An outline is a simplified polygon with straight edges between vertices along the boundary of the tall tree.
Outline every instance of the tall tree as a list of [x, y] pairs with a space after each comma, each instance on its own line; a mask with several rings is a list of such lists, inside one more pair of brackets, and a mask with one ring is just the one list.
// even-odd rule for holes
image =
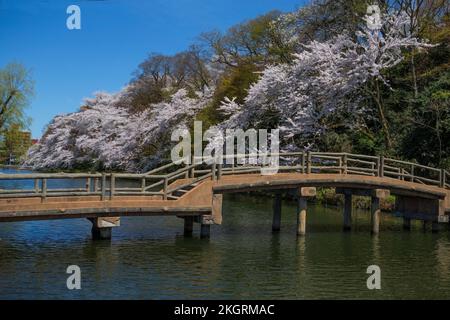
[[25, 106], [26, 108], [34, 92], [34, 83], [28, 70], [22, 65], [18, 63], [9, 63], [2, 69], [0, 69], [0, 131], [4, 130], [9, 126], [13, 124], [18, 125], [22, 127], [27, 125], [29, 121], [24, 112]]

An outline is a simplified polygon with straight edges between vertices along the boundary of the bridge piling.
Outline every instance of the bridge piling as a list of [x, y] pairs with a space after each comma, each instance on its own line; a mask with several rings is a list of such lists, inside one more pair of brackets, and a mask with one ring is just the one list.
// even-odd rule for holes
[[92, 223], [91, 233], [92, 235], [93, 240], [110, 240], [112, 236], [112, 228], [120, 226], [120, 218], [118, 217], [103, 217], [101, 218], [89, 218], [89, 219]]
[[385, 199], [389, 197], [390, 195], [390, 190], [384, 189], [375, 189], [371, 191], [371, 232], [374, 236], [375, 235], [379, 234], [379, 230], [381, 215], [380, 199]]
[[440, 223], [439, 225], [438, 221], [432, 221], [431, 225], [431, 229], [432, 233], [438, 233], [440, 230]]
[[336, 194], [340, 194], [344, 195], [344, 202], [343, 223], [343, 231], [350, 231], [352, 227], [352, 205], [353, 193], [359, 194], [358, 193], [358, 192], [352, 189], [336, 188]]
[[344, 218], [343, 226], [343, 230], [346, 231], [350, 231], [352, 227], [352, 195], [349, 191], [344, 194], [344, 215], [343, 220]]
[[281, 193], [277, 192], [273, 201], [273, 212], [272, 231], [274, 232], [278, 232], [280, 231], [281, 223], [281, 216], [282, 202]]
[[300, 236], [304, 236], [306, 233], [306, 220], [307, 202], [307, 198], [303, 197], [299, 197], [298, 201], [297, 218], [297, 235]]
[[403, 230], [408, 231], [412, 230], [411, 229], [411, 219], [407, 217], [403, 217]]
[[184, 217], [184, 236], [187, 237], [191, 237], [193, 233], [193, 228], [194, 218], [190, 216], [188, 217]]
[[306, 225], [307, 205], [307, 200], [308, 198], [316, 196], [316, 188], [314, 187], [300, 187], [299, 189], [299, 193], [297, 199], [297, 236], [302, 236], [306, 235]]
[[200, 238], [204, 239], [209, 238], [210, 238], [210, 225], [208, 224], [201, 224], [200, 231]]
[[422, 223], [422, 231], [425, 232], [427, 231], [429, 223], [429, 221], [425, 220], [423, 220]]
[[92, 225], [91, 233], [92, 235], [92, 239], [95, 240], [110, 240], [112, 237], [112, 229], [111, 227], [103, 228], [99, 228], [94, 225]]

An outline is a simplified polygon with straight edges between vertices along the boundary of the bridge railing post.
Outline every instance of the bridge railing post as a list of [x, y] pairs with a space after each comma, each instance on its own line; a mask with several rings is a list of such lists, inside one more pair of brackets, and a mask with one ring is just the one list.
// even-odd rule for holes
[[144, 177], [142, 177], [141, 182], [141, 192], [143, 193], [145, 192], [146, 182], [146, 178]]
[[305, 152], [302, 152], [301, 155], [301, 173], [305, 173], [306, 171], [306, 165]]
[[115, 180], [115, 174], [112, 173], [110, 177], [111, 181], [110, 182], [110, 199], [112, 199], [114, 195], [115, 191], [116, 178]]
[[43, 203], [46, 199], [47, 189], [47, 180], [48, 179], [44, 178], [42, 180], [42, 188], [41, 199]]
[[187, 156], [189, 157], [185, 157], [186, 162], [185, 169], [185, 179], [188, 179], [190, 175], [190, 171], [189, 167], [192, 163], [191, 160], [192, 160], [191, 156]]
[[39, 181], [40, 179], [35, 178], [34, 181], [34, 189], [35, 193], [39, 193], [39, 189], [40, 189], [39, 185]]
[[106, 200], [106, 181], [107, 183], [106, 174], [104, 173], [102, 173], [101, 191], [101, 199], [102, 201]]
[[348, 161], [347, 154], [344, 154], [342, 157], [342, 163], [341, 161], [342, 165], [341, 172], [343, 174], [347, 174], [347, 167], [348, 167], [347, 163]]
[[222, 163], [219, 163], [217, 166], [217, 180], [220, 180], [222, 177]]
[[377, 161], [378, 163], [378, 176], [380, 177], [384, 177], [384, 165], [385, 159], [384, 161], [384, 156], [380, 156]]
[[165, 177], [164, 179], [163, 194], [164, 192], [163, 197], [164, 198], [162, 199], [167, 200], [168, 194], [167, 195], [168, 187], [168, 177]]
[[310, 151], [307, 151], [306, 168], [306, 173], [309, 174], [311, 173], [311, 165], [312, 159]]
[[211, 178], [212, 180], [216, 180], [216, 169], [217, 165], [215, 161], [213, 161], [213, 163], [211, 165], [211, 175], [212, 173]]
[[192, 178], [196, 177], [195, 176], [195, 169], [194, 165], [196, 164], [195, 161], [195, 157], [193, 154], [191, 157], [191, 163], [192, 167], [189, 173], [189, 177]]
[[439, 173], [440, 181], [440, 186], [441, 188], [445, 188], [446, 181], [445, 170], [443, 169], [441, 169]]
[[94, 190], [93, 190], [95, 194], [98, 190], [99, 184], [99, 178], [95, 177], [97, 178], [94, 178]]
[[86, 192], [89, 193], [90, 193], [91, 185], [91, 179], [92, 178], [88, 177], [86, 179]]

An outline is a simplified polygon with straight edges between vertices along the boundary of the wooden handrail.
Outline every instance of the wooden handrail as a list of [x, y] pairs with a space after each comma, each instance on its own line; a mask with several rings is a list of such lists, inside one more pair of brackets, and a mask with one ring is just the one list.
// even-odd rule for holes
[[[219, 163], [205, 164], [203, 160], [211, 158], [201, 157], [192, 157], [192, 162], [179, 168], [180, 164], [170, 163], [144, 173], [114, 173], [110, 174], [100, 173], [36, 173], [0, 174], [0, 181], [22, 180], [33, 180], [33, 189], [1, 188], [0, 193], [1, 198], [8, 196], [41, 197], [43, 202], [48, 196], [89, 195], [100, 195], [102, 200], [111, 199], [116, 194], [123, 194], [160, 195], [165, 199], [174, 198], [170, 195], [176, 191], [208, 178], [219, 181], [224, 175], [237, 174], [248, 174], [257, 172], [263, 168], [261, 161], [254, 165], [242, 164], [235, 164], [235, 159], [242, 158], [256, 157], [261, 160], [261, 154], [235, 154], [230, 156], [224, 155], [222, 159], [224, 164]], [[289, 171], [308, 173], [337, 172], [341, 174], [353, 174], [386, 177], [450, 189], [450, 174], [447, 170], [435, 168], [411, 162], [389, 158], [349, 153], [331, 152], [309, 152], [266, 153], [266, 157], [280, 156], [283, 164], [279, 163], [279, 170], [284, 172]], [[48, 181], [61, 179], [86, 181], [84, 186], [70, 188], [49, 188]], [[116, 182], [121, 179], [136, 180], [136, 187], [118, 188]], [[170, 187], [171, 182], [180, 178], [185, 179], [190, 179], [190, 181], [174, 188]], [[161, 174], [162, 171], [171, 169], [175, 167], [174, 171]], [[232, 164], [227, 163], [227, 159], [233, 159]], [[151, 189], [158, 187], [162, 189], [151, 191]]]

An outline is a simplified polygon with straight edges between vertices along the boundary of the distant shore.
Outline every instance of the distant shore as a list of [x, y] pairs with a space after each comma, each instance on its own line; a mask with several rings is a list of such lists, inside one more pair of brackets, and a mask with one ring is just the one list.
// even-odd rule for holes
[[30, 167], [26, 167], [18, 165], [12, 165], [0, 164], [0, 169], [4, 168], [7, 169], [24, 170], [32, 170], [32, 168]]

